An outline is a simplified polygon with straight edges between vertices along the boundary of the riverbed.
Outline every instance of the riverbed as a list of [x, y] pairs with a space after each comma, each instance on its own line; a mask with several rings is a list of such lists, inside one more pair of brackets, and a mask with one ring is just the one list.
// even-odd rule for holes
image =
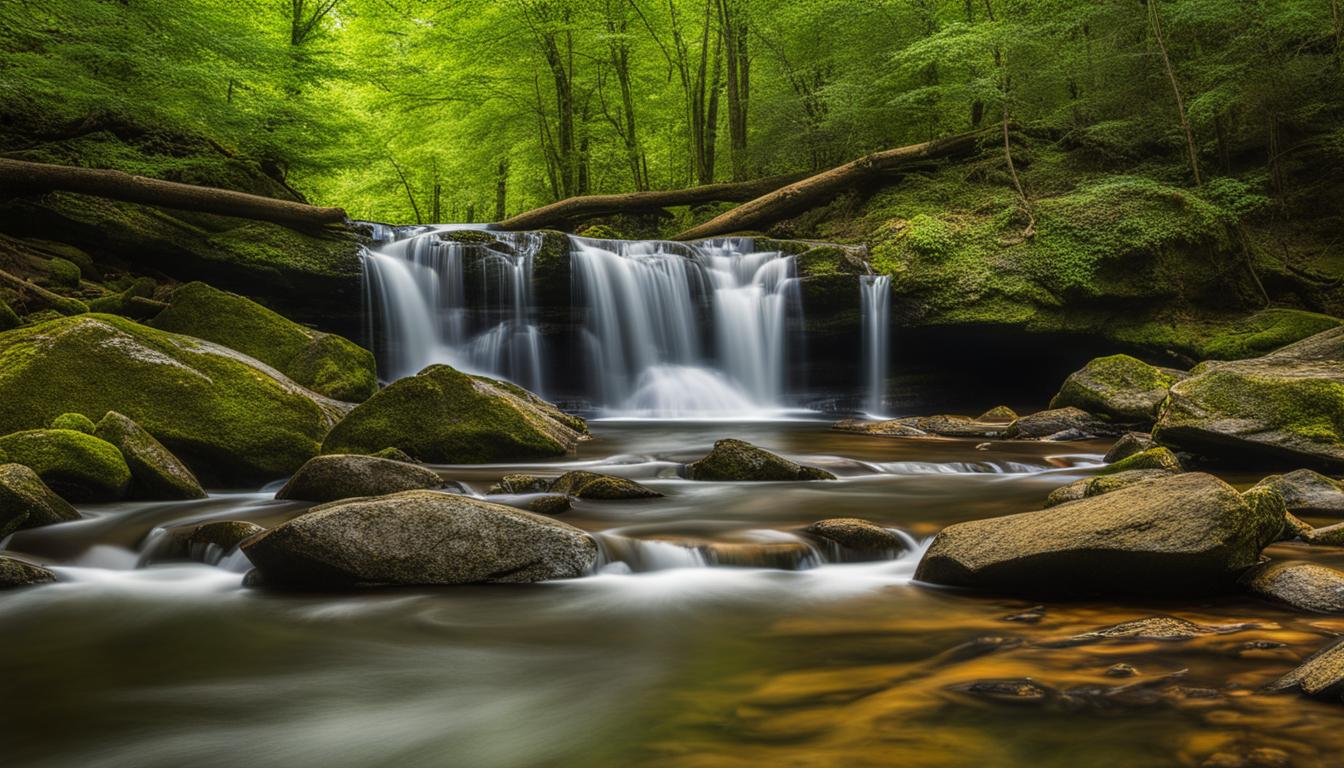
[[[1197, 766], [1248, 755], [1298, 766], [1334, 765], [1344, 745], [1344, 707], [1256, 691], [1344, 630], [1344, 620], [1294, 613], [1245, 596], [1169, 603], [1035, 602], [973, 595], [911, 583], [918, 557], [938, 529], [957, 521], [1038, 509], [1050, 490], [1094, 471], [1107, 442], [1041, 443], [884, 438], [833, 432], [825, 422], [597, 422], [576, 454], [553, 462], [436, 468], [477, 495], [506, 473], [584, 468], [630, 477], [666, 495], [659, 500], [579, 502], [561, 518], [597, 535], [604, 557], [593, 575], [537, 585], [368, 590], [343, 594], [272, 593], [242, 587], [247, 560], [236, 552], [196, 552], [206, 563], [156, 559], [162, 528], [211, 520], [250, 520], [269, 527], [303, 512], [309, 505], [272, 499], [277, 486], [186, 502], [86, 505], [82, 521], [19, 532], [4, 547], [51, 566], [60, 583], [0, 594], [0, 675], [6, 694], [2, 747], [5, 765], [152, 768], [160, 766], [677, 766]], [[737, 437], [837, 474], [837, 482], [709, 483], [682, 480], [676, 470], [724, 437]], [[860, 517], [903, 532], [909, 549], [879, 563], [840, 563], [798, 539], [797, 528], [833, 517]], [[1191, 641], [1061, 641], [1101, 627], [1152, 616], [1174, 616], [1218, 629]], [[1344, 565], [1337, 551], [1280, 543], [1268, 554]], [[732, 551], [731, 566], [703, 552]], [[1116, 664], [1134, 666], [1137, 675], [1117, 677]], [[1241, 487], [1259, 478], [1227, 476]]]

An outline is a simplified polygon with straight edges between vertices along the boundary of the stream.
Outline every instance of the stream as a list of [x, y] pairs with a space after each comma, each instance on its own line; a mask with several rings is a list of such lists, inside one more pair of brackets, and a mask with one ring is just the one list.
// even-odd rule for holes
[[[305, 511], [307, 504], [273, 500], [274, 486], [189, 502], [86, 504], [83, 521], [18, 532], [3, 547], [52, 565], [60, 583], [0, 594], [0, 674], [6, 694], [5, 763], [90, 768], [193, 766], [678, 766], [1100, 766], [1203, 765], [1217, 754], [1286, 756], [1292, 765], [1332, 765], [1344, 743], [1344, 712], [1336, 705], [1253, 693], [1344, 629], [1344, 620], [1292, 613], [1245, 596], [1173, 603], [1030, 602], [977, 596], [910, 583], [920, 553], [936, 530], [956, 521], [1037, 509], [1050, 490], [1084, 475], [1099, 462], [1107, 442], [1029, 443], [887, 439], [836, 432], [822, 421], [701, 422], [596, 420], [577, 454], [555, 461], [436, 469], [478, 494], [507, 472], [586, 468], [636, 479], [666, 496], [642, 501], [579, 501], [562, 519], [597, 535], [604, 555], [595, 573], [580, 579], [531, 585], [366, 590], [343, 594], [270, 593], [241, 587], [247, 560], [235, 552], [196, 552], [207, 563], [155, 560], [162, 528], [210, 520], [251, 520], [270, 527]], [[675, 469], [731, 435], [838, 474], [835, 483], [712, 483], [682, 481]], [[832, 517], [861, 517], [905, 533], [913, 549], [877, 563], [837, 563], [793, 533], [802, 525]], [[1209, 625], [1248, 625], [1182, 642], [1097, 642], [1062, 646], [1054, 641], [1118, 622], [1167, 614]], [[984, 680], [1040, 683], [1043, 696], [994, 696]], [[1341, 556], [1281, 543], [1268, 553], [1340, 565]], [[1107, 675], [1117, 662], [1138, 668], [1135, 678]], [[732, 551], [735, 567], [699, 553]]]

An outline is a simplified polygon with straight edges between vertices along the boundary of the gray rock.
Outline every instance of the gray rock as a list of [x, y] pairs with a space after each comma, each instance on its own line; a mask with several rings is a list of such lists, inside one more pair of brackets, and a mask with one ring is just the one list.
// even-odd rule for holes
[[1049, 442], [1060, 442], [1077, 441], [1094, 439], [1097, 435], [1075, 428], [1069, 428], [1038, 438], [1042, 441]]
[[615, 500], [657, 498], [663, 495], [627, 478], [577, 470], [565, 473], [551, 483], [547, 492], [588, 500]]
[[1266, 687], [1265, 691], [1274, 692], [1294, 690], [1308, 696], [1323, 698], [1339, 699], [1344, 690], [1344, 637], [1335, 640], [1315, 653], [1299, 666]]
[[1070, 430], [1088, 436], [1102, 436], [1116, 434], [1118, 430], [1094, 416], [1073, 406], [1042, 411], [1020, 417], [1009, 425], [1005, 433], [1007, 437], [1015, 439], [1039, 439], [1048, 437]]
[[1320, 613], [1338, 613], [1344, 611], [1344, 572], [1311, 563], [1296, 561], [1269, 562], [1251, 570], [1243, 578], [1243, 583], [1252, 592], [1262, 597], [1281, 602], [1301, 610]]
[[34, 471], [26, 466], [18, 464], [0, 464], [0, 539], [15, 531], [79, 519], [80, 515], [71, 505], [48, 488]]
[[1269, 476], [1260, 481], [1256, 487], [1264, 487], [1277, 493], [1283, 500], [1287, 510], [1296, 514], [1331, 516], [1344, 515], [1344, 484], [1326, 476], [1308, 469], [1300, 469], [1286, 474]]
[[94, 434], [99, 438], [116, 446], [121, 452], [132, 475], [131, 496], [138, 499], [159, 500], [181, 500], [205, 498], [207, 495], [194, 474], [177, 457], [146, 431], [129, 418], [115, 411], [110, 411], [97, 423]]
[[57, 581], [54, 573], [47, 569], [12, 557], [0, 555], [0, 590], [52, 582]]
[[1140, 432], [1127, 432], [1111, 447], [1103, 459], [1108, 465], [1133, 455], [1154, 448], [1155, 444], [1149, 434]]
[[852, 561], [893, 559], [909, 549], [905, 539], [889, 529], [865, 520], [853, 518], [835, 518], [816, 522], [803, 529], [803, 533], [840, 547], [843, 560]]
[[352, 498], [383, 495], [403, 491], [442, 488], [445, 482], [437, 473], [420, 465], [362, 455], [335, 454], [315, 457], [307, 461], [276, 495], [276, 499], [286, 499], [323, 502]]
[[941, 531], [923, 557], [914, 576], [919, 581], [1005, 593], [1104, 593], [1126, 595], [1158, 595], [1217, 592], [1233, 585], [1239, 573], [1256, 564], [1262, 548], [1277, 538], [1284, 521], [1264, 508], [1251, 508], [1231, 486], [1208, 474], [1191, 473], [1144, 481], [1118, 490], [1049, 509], [955, 524]]
[[693, 480], [712, 481], [780, 481], [803, 480], [835, 480], [835, 475], [817, 468], [804, 466], [740, 440], [727, 439], [716, 441], [712, 451], [701, 460], [685, 465], [686, 476]]
[[270, 586], [304, 586], [336, 588], [365, 584], [436, 585], [479, 583], [522, 583], [582, 576], [590, 570], [597, 557], [597, 545], [587, 533], [558, 521], [513, 508], [461, 496], [421, 490], [325, 504], [243, 543], [242, 550], [258, 569], [260, 582]]

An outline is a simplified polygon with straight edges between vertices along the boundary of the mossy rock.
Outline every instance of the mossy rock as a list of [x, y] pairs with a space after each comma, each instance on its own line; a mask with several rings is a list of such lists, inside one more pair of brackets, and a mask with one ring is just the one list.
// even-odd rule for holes
[[417, 464], [359, 455], [324, 455], [314, 457], [304, 464], [276, 495], [276, 499], [287, 499], [320, 502], [325, 502], [358, 497], [375, 496], [411, 490], [436, 489], [444, 486], [444, 480], [433, 471]]
[[1107, 493], [1141, 482], [1167, 476], [1175, 473], [1160, 469], [1131, 469], [1114, 473], [1084, 478], [1056, 489], [1050, 493], [1046, 500], [1045, 507], [1049, 508], [1061, 504]]
[[1252, 315], [1244, 320], [1230, 324], [1212, 335], [1200, 345], [1200, 359], [1235, 360], [1257, 357], [1327, 330], [1340, 326], [1344, 321], [1328, 315], [1292, 309], [1266, 309]]
[[64, 429], [38, 429], [18, 432], [0, 437], [0, 446], [13, 462], [29, 467], [45, 484], [64, 498], [74, 501], [102, 502], [119, 500], [124, 497], [130, 485], [131, 473], [120, 451], [110, 443], [82, 432]]
[[45, 568], [8, 556], [0, 556], [0, 589], [8, 589], [45, 583], [56, 582], [56, 577], [53, 572]]
[[547, 489], [550, 493], [561, 494], [587, 500], [611, 500], [652, 498], [661, 497], [661, 493], [648, 488], [636, 482], [625, 478], [579, 470], [567, 472], [554, 480]]
[[206, 494], [192, 471], [150, 434], [132, 420], [122, 414], [113, 411], [107, 413], [96, 425], [94, 435], [116, 446], [122, 453], [132, 474], [132, 496], [138, 499], [163, 500], [181, 500], [205, 498]]
[[801, 465], [741, 440], [733, 439], [715, 441], [713, 450], [700, 460], [686, 465], [685, 474], [689, 479], [701, 481], [787, 481], [832, 480], [837, 479], [834, 475], [818, 468]]
[[62, 413], [104, 414], [114, 410], [131, 418], [202, 476], [223, 483], [256, 483], [289, 475], [317, 452], [323, 437], [345, 409], [339, 403], [318, 396], [240, 353], [194, 338], [163, 332], [112, 315], [86, 315], [49, 321], [0, 334], [0, 433], [44, 427]]
[[374, 358], [370, 352], [339, 336], [316, 331], [297, 324], [247, 298], [216, 289], [202, 282], [194, 282], [177, 288], [167, 309], [158, 314], [150, 324], [155, 328], [205, 339], [242, 352], [275, 368], [290, 378], [316, 392], [339, 400], [361, 403], [377, 390]]
[[1120, 354], [1094, 359], [1068, 377], [1050, 404], [1050, 408], [1074, 407], [1122, 423], [1150, 424], [1155, 420], [1158, 409], [1177, 377], [1130, 356]]
[[139, 278], [132, 281], [130, 285], [120, 292], [107, 295], [91, 300], [88, 304], [90, 311], [94, 312], [119, 315], [138, 320], [146, 320], [154, 317], [167, 308], [167, 304], [153, 299], [157, 283], [150, 278]]
[[1111, 474], [1133, 470], [1148, 470], [1153, 469], [1176, 473], [1183, 471], [1183, 467], [1175, 454], [1165, 447], [1154, 447], [1126, 457], [1107, 466], [1100, 470], [1100, 474]]
[[367, 455], [376, 458], [386, 459], [408, 463], [416, 463], [416, 460], [404, 451], [393, 447], [389, 447]]
[[0, 333], [19, 326], [22, 322], [19, 317], [6, 301], [0, 298]]
[[72, 506], [49, 488], [31, 468], [21, 464], [0, 462], [0, 540], [15, 531], [79, 519], [80, 515]]
[[416, 375], [396, 381], [350, 412], [327, 436], [322, 447], [322, 453], [368, 454], [389, 447], [399, 448], [420, 461], [435, 463], [482, 463], [499, 460], [537, 458], [562, 455], [569, 451], [588, 431], [582, 420], [565, 414], [525, 390], [508, 383], [463, 373], [445, 365], [433, 365]]
[[1000, 405], [989, 410], [977, 417], [976, 421], [996, 423], [1005, 422], [1010, 423], [1020, 417], [1012, 408], [1004, 405]]
[[95, 434], [96, 426], [92, 419], [82, 414], [76, 413], [66, 413], [59, 416], [51, 422], [50, 427], [56, 429], [72, 430], [92, 435]]
[[78, 288], [81, 278], [81, 272], [79, 266], [64, 258], [56, 257], [49, 260], [47, 266], [50, 280], [55, 285], [68, 288]]
[[1155, 447], [1151, 434], [1142, 432], [1127, 432], [1115, 442], [1103, 457], [1103, 461], [1108, 464], [1112, 464], [1116, 462]]
[[512, 473], [504, 476], [487, 490], [487, 495], [510, 494], [514, 495], [543, 493], [548, 492], [555, 478], [521, 473]]

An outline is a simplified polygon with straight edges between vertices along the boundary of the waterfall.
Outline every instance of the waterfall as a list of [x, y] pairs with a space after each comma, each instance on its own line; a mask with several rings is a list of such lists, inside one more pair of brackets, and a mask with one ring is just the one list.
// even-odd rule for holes
[[889, 361], [890, 293], [890, 277], [885, 275], [869, 275], [860, 278], [861, 307], [863, 336], [863, 360], [865, 379], [867, 386], [866, 413], [875, 416], [882, 415], [884, 408], [885, 384]]

